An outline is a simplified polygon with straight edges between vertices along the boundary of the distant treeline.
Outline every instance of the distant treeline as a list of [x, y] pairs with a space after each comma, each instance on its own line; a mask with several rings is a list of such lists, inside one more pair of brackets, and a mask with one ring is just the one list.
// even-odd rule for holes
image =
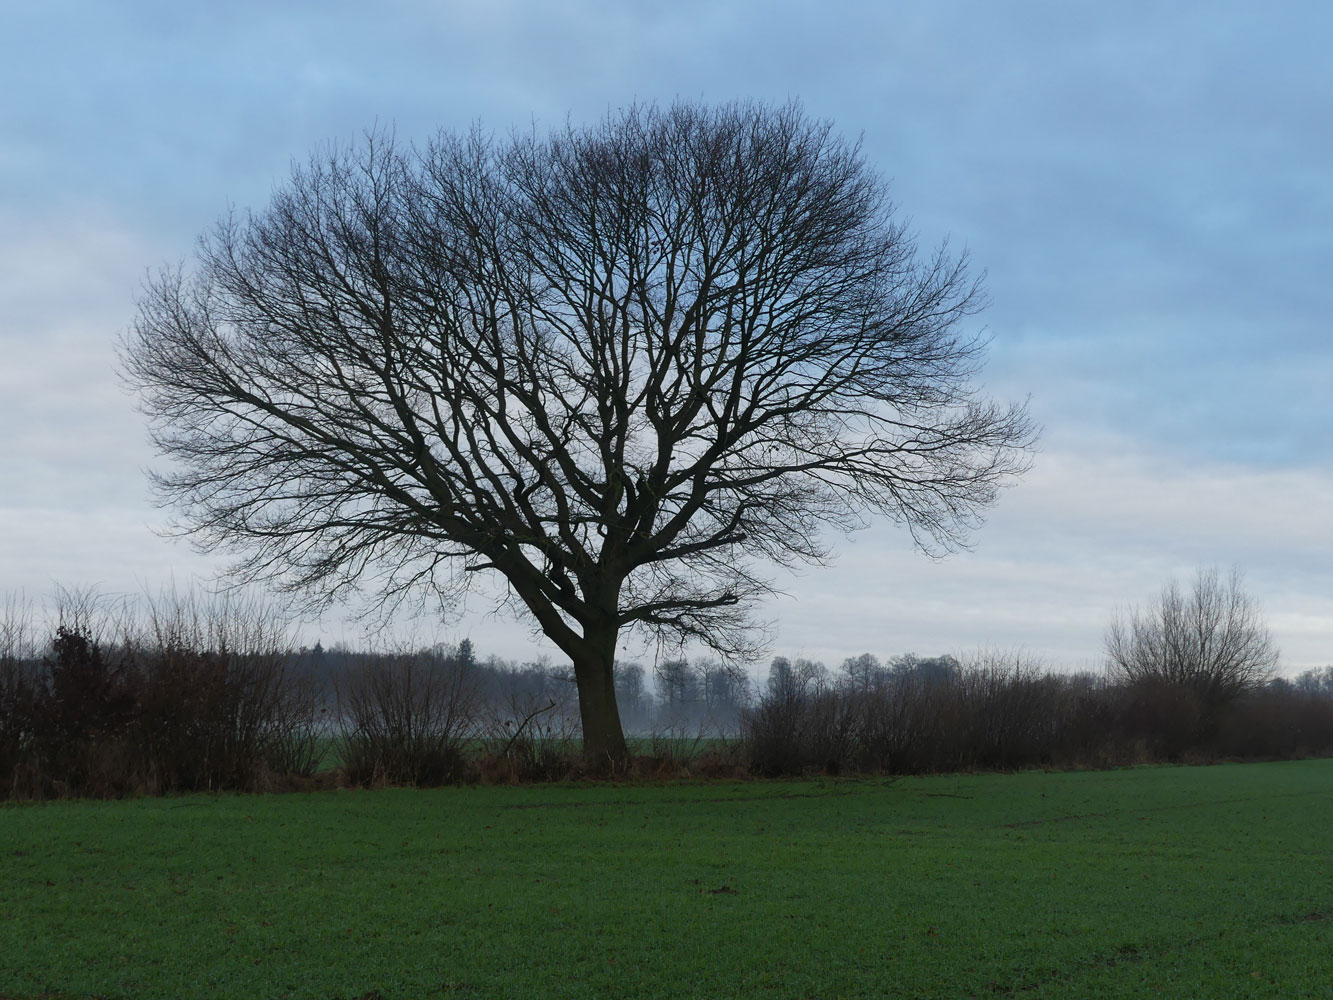
[[[130, 605], [67, 597], [47, 624], [15, 601], [0, 607], [0, 797], [118, 796], [219, 789], [256, 790], [321, 786], [543, 780], [581, 775], [577, 697], [570, 669], [546, 661], [519, 664], [479, 656], [470, 642], [412, 650], [293, 649], [285, 620], [256, 603], [172, 598]], [[1267, 683], [1220, 701], [1184, 685], [1045, 670], [1019, 654], [983, 653], [968, 658], [900, 656], [883, 662], [869, 653], [847, 659], [833, 670], [813, 661], [776, 657], [759, 685], [743, 669], [698, 657], [616, 665], [617, 698], [635, 755], [619, 772], [631, 776], [913, 773], [1040, 767], [1102, 767], [1157, 761], [1283, 758], [1333, 754], [1333, 667]]]

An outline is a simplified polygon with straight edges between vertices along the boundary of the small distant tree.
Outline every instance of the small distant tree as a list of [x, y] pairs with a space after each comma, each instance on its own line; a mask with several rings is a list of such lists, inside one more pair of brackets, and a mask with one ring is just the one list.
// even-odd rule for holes
[[841, 667], [842, 682], [851, 692], [864, 693], [876, 688], [886, 676], [887, 672], [877, 657], [869, 653], [863, 653], [858, 656], [845, 659]]
[[710, 713], [727, 712], [740, 708], [746, 700], [748, 692], [748, 677], [742, 667], [711, 659], [697, 665], [702, 681], [704, 700]]
[[617, 702], [623, 716], [636, 720], [640, 719], [648, 712], [648, 693], [646, 685], [646, 672], [643, 666], [636, 662], [625, 662], [617, 661], [614, 670], [614, 679]]
[[654, 678], [659, 699], [666, 705], [674, 706], [694, 704], [700, 700], [700, 681], [697, 670], [684, 657], [659, 661], [654, 670]]
[[947, 683], [958, 678], [962, 672], [962, 666], [957, 658], [947, 654], [943, 654], [935, 657], [921, 658], [916, 660], [914, 671], [918, 678], [928, 683], [935, 684], [942, 684]]
[[828, 684], [828, 671], [823, 663], [799, 658], [794, 661], [779, 655], [771, 661], [766, 685], [769, 698], [778, 701], [800, 701]]
[[475, 667], [477, 662], [473, 645], [469, 638], [464, 638], [458, 645], [455, 657], [460, 668], [469, 670]]
[[1263, 683], [1273, 674], [1279, 654], [1255, 602], [1244, 591], [1240, 572], [1234, 569], [1224, 579], [1216, 569], [1199, 570], [1188, 592], [1172, 579], [1154, 603], [1116, 616], [1107, 633], [1106, 644], [1111, 670], [1129, 683], [1153, 682], [1192, 691], [1204, 709], [1212, 710]]
[[914, 681], [929, 684], [943, 684], [955, 679], [961, 674], [962, 667], [957, 658], [947, 654], [923, 658], [913, 653], [896, 656], [890, 663], [887, 669], [888, 674], [897, 681]]
[[772, 700], [791, 700], [796, 697], [799, 690], [799, 685], [790, 661], [786, 656], [777, 656], [772, 659], [766, 683], [767, 697]]

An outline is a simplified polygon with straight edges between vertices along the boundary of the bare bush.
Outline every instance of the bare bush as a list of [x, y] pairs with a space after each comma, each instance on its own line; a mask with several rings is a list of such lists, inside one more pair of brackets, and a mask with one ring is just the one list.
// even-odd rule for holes
[[1050, 763], [1054, 759], [1060, 731], [1067, 712], [1066, 683], [1020, 652], [981, 651], [964, 664], [958, 691], [965, 710], [959, 759], [961, 766], [1009, 769]]
[[[974, 769], [1016, 769], [1072, 760], [1070, 729], [1076, 719], [1085, 719], [1093, 699], [1085, 682], [1055, 675], [1021, 653], [989, 651], [976, 654], [962, 664], [950, 657], [927, 660], [905, 658], [886, 671], [869, 655], [846, 661], [838, 686], [792, 684], [786, 660], [780, 662], [767, 692], [745, 717], [745, 734], [753, 771], [760, 774], [787, 774], [813, 770], [825, 772], [927, 773]], [[1088, 740], [1101, 751], [1108, 736]], [[1112, 715], [1103, 711], [1104, 725], [1110, 726]]]
[[292, 670], [286, 619], [258, 603], [235, 598], [203, 601], [190, 594], [137, 603], [88, 591], [58, 591], [53, 634], [39, 659], [32, 639], [31, 614], [7, 614], [0, 628], [0, 754], [10, 795], [37, 797], [56, 795], [117, 796], [146, 792], [262, 788], [275, 773], [312, 773], [317, 732], [318, 693]]
[[361, 784], [395, 783], [428, 786], [454, 781], [463, 774], [465, 743], [476, 733], [477, 690], [473, 667], [455, 656], [427, 651], [373, 656], [337, 681], [338, 716], [344, 729], [341, 739], [343, 772], [348, 781]]
[[549, 781], [569, 776], [581, 770], [582, 750], [578, 717], [570, 710], [575, 707], [558, 696], [563, 688], [542, 693], [512, 688], [503, 703], [489, 705], [485, 713], [486, 752], [482, 767], [483, 777], [492, 782]]
[[776, 656], [772, 661], [765, 689], [756, 702], [741, 712], [741, 732], [750, 753], [749, 768], [760, 775], [794, 774], [809, 770], [834, 773], [849, 767], [856, 752], [858, 692], [835, 683], [822, 663]]
[[948, 732], [948, 706], [953, 697], [951, 676], [933, 676], [913, 670], [898, 670], [858, 698], [858, 768], [871, 771], [901, 773], [919, 773], [940, 769], [943, 738]]
[[1059, 763], [1098, 767], [1116, 766], [1131, 763], [1133, 758], [1121, 734], [1119, 692], [1106, 674], [1081, 673], [1063, 676], [1064, 686], [1065, 710], [1057, 740], [1056, 758]]
[[290, 626], [284, 615], [256, 600], [242, 597], [217, 597], [206, 601], [191, 593], [181, 595], [173, 592], [146, 603], [145, 623], [126, 633], [124, 646], [132, 652], [140, 688], [136, 744], [152, 783], [164, 790], [256, 788], [272, 774], [312, 775], [317, 765], [321, 698], [316, 683], [298, 671], [291, 656]]
[[667, 723], [654, 728], [646, 738], [634, 741], [635, 752], [627, 773], [630, 777], [662, 780], [683, 779], [694, 777], [734, 778], [746, 776], [744, 740], [735, 734], [735, 729], [712, 723], [705, 719], [692, 726], [688, 722]]
[[772, 660], [765, 688], [755, 704], [741, 715], [741, 730], [750, 755], [750, 769], [757, 774], [769, 776], [798, 773], [814, 765], [814, 753], [811, 744], [809, 709], [816, 695], [825, 689], [827, 673], [823, 665], [801, 660], [794, 662], [780, 655]]
[[113, 640], [126, 621], [126, 602], [102, 596], [94, 590], [60, 589], [56, 596], [56, 626], [43, 662], [37, 702], [36, 767], [31, 789], [35, 794], [117, 796], [133, 791], [139, 780], [134, 767], [130, 733], [138, 700], [138, 679], [125, 649]]
[[775, 694], [770, 691], [763, 694], [754, 706], [745, 713], [742, 720], [742, 731], [750, 756], [750, 768], [754, 773], [764, 776], [798, 774], [812, 762], [804, 742], [805, 697], [795, 694]]
[[1274, 682], [1227, 705], [1221, 713], [1213, 740], [1209, 748], [1211, 757], [1242, 759], [1287, 759], [1333, 755], [1333, 696], [1319, 691], [1309, 691], [1284, 682]]

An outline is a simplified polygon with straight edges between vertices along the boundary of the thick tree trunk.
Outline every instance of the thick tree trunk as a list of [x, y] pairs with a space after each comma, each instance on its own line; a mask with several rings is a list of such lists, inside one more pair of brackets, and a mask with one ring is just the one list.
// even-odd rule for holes
[[624, 763], [629, 757], [616, 699], [613, 671], [616, 637], [614, 630], [604, 634], [585, 634], [585, 646], [581, 655], [573, 658], [582, 726], [585, 764], [595, 773], [604, 773]]

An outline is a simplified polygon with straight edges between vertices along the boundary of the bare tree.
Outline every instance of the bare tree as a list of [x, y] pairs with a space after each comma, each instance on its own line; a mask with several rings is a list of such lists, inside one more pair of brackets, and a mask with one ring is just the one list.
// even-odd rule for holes
[[840, 668], [840, 680], [846, 688], [862, 695], [881, 685], [889, 675], [888, 671], [873, 654], [867, 652], [854, 657], [849, 657], [844, 660]]
[[740, 665], [714, 659], [706, 659], [695, 664], [701, 675], [704, 699], [710, 714], [733, 712], [742, 707], [748, 699], [749, 689], [749, 673]]
[[665, 706], [674, 707], [692, 705], [700, 701], [701, 689], [701, 672], [684, 657], [676, 657], [657, 662], [654, 666], [654, 678], [657, 697]]
[[1205, 708], [1215, 708], [1270, 678], [1278, 660], [1278, 651], [1254, 601], [1244, 592], [1242, 574], [1235, 568], [1223, 579], [1216, 569], [1200, 570], [1187, 594], [1174, 579], [1164, 587], [1156, 602], [1143, 609], [1136, 607], [1125, 615], [1118, 614], [1107, 632], [1106, 645], [1112, 670], [1129, 682], [1156, 681], [1192, 690]]
[[802, 658], [792, 661], [784, 655], [772, 658], [765, 686], [768, 696], [775, 701], [802, 701], [829, 686], [829, 672], [823, 663]]
[[958, 547], [1005, 484], [1025, 469], [1033, 431], [1024, 408], [981, 399], [973, 384], [985, 343], [961, 323], [982, 305], [979, 284], [945, 248], [922, 255], [860, 151], [794, 105], [633, 106], [592, 125], [495, 141], [478, 130], [405, 150], [383, 135], [311, 158], [260, 213], [227, 217], [201, 240], [193, 267], [165, 271], [149, 282], [121, 356], [128, 381], [140, 390], [157, 448], [172, 464], [152, 477], [158, 494], [203, 549], [235, 551], [241, 578], [264, 578], [321, 604], [361, 587], [385, 613], [407, 594], [448, 605], [478, 570], [502, 580], [507, 598], [573, 661], [588, 758], [603, 761], [625, 756], [611, 670], [620, 634], [633, 629], [702, 641], [724, 655], [754, 654], [753, 606], [771, 589], [756, 565], [823, 561], [822, 529], [855, 530], [875, 513], [895, 520], [928, 552]]

